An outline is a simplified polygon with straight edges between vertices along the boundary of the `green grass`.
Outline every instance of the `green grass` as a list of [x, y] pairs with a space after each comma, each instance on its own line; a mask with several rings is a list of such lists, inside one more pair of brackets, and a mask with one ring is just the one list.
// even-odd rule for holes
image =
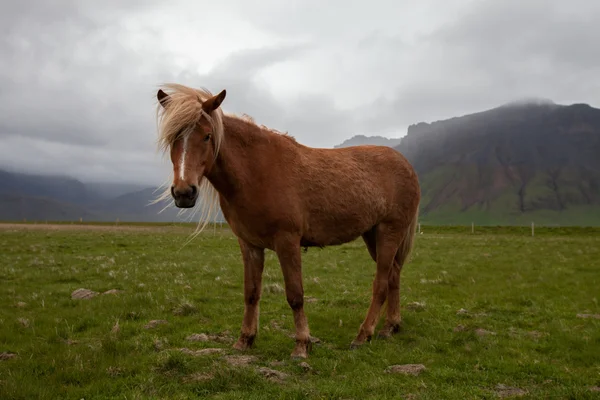
[[[591, 399], [599, 396], [589, 388], [600, 385], [600, 320], [577, 318], [578, 313], [599, 314], [600, 238], [596, 229], [540, 229], [533, 238], [527, 228], [480, 228], [472, 235], [469, 227], [422, 227], [424, 233], [417, 238], [412, 262], [404, 268], [401, 280], [403, 330], [389, 340], [376, 340], [354, 351], [348, 349], [367, 310], [375, 268], [361, 241], [323, 250], [311, 249], [304, 255], [305, 296], [317, 299], [305, 305], [312, 334], [319, 339], [307, 361], [312, 370], [307, 371], [288, 357], [293, 347], [293, 319], [283, 293], [266, 289], [261, 302], [260, 330], [254, 348], [247, 353], [258, 358], [248, 366], [230, 366], [224, 356], [236, 353], [229, 342], [187, 342], [186, 337], [193, 333], [221, 334], [233, 341], [239, 332], [243, 309], [242, 282], [243, 272], [236, 239], [224, 228], [207, 232], [185, 247], [180, 247], [192, 231], [191, 227], [156, 226], [143, 230], [90, 230], [0, 229], [0, 351], [17, 354], [14, 359], [0, 361], [0, 399], [138, 399], [174, 399], [197, 398], [226, 399], [463, 399], [498, 398], [497, 385], [505, 385], [528, 391], [526, 398]], [[274, 253], [268, 251], [264, 279], [265, 288], [284, 284]], [[416, 376], [383, 373], [389, 365], [410, 363], [425, 364], [426, 371]], [[100, 292], [115, 288], [124, 291], [117, 295], [102, 295], [86, 300], [71, 300], [71, 293], [81, 287]], [[261, 376], [256, 367], [268, 367], [289, 374], [281, 383]], [[224, 353], [194, 357], [179, 351], [184, 347], [194, 350], [211, 347], [224, 348]], [[169, 322], [150, 330], [143, 327], [154, 318]], [[476, 329], [491, 331], [496, 335], [478, 336]], [[407, 307], [417, 301], [424, 307]]]

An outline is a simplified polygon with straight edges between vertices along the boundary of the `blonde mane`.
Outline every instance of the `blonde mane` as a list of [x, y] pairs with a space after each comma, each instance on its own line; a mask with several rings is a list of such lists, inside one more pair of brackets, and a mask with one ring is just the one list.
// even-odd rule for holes
[[[169, 95], [169, 100], [165, 107], [158, 102], [157, 107], [158, 147], [163, 153], [167, 152], [183, 130], [199, 122], [201, 117], [205, 117], [212, 126], [215, 146], [214, 157], [216, 158], [224, 139], [223, 112], [220, 107], [208, 115], [202, 108], [202, 103], [214, 96], [206, 88], [196, 89], [173, 83], [162, 84], [163, 91]], [[217, 216], [219, 209], [219, 194], [207, 179], [203, 179], [199, 189], [199, 196], [190, 219], [201, 209], [200, 219], [194, 237], [198, 234], [207, 226], [209, 222]], [[169, 200], [171, 195], [169, 181], [167, 181], [162, 192], [151, 204], [155, 204], [164, 200]], [[173, 204], [168, 204], [162, 211]]]

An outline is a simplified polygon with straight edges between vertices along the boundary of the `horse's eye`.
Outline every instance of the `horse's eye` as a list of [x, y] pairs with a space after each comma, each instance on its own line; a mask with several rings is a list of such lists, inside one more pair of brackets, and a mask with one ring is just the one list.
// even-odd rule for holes
[[211, 134], [207, 134], [204, 139], [204, 142], [208, 142], [210, 140], [211, 136]]

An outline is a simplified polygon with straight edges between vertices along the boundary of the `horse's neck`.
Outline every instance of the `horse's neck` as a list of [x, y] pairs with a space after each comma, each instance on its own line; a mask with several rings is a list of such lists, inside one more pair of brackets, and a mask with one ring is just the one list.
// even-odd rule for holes
[[226, 116], [223, 118], [224, 128], [224, 138], [218, 155], [215, 163], [206, 177], [220, 194], [226, 198], [233, 196], [241, 189], [246, 182], [252, 166], [248, 165], [251, 160], [252, 148], [254, 144], [253, 136], [257, 134], [254, 129], [244, 129], [246, 124]]

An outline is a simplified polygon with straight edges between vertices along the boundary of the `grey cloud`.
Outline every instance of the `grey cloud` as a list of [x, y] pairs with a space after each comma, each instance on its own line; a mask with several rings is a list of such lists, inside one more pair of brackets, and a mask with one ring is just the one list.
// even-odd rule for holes
[[[594, 41], [600, 34], [600, 26], [593, 18], [600, 13], [600, 4], [593, 1], [511, 1], [427, 0], [421, 3], [385, 1], [374, 2], [365, 8], [363, 2], [305, 0], [252, 2], [229, 1], [224, 7], [263, 32], [291, 43], [234, 52], [204, 75], [177, 65], [168, 48], [160, 45], [160, 30], [164, 28], [159, 10], [165, 10], [165, 1], [46, 2], [40, 1], [8, 2], [0, 16], [0, 165], [69, 173], [88, 179], [111, 179], [161, 183], [171, 166], [156, 154], [155, 97], [157, 86], [163, 82], [177, 82], [193, 86], [204, 86], [215, 92], [227, 89], [224, 111], [250, 114], [257, 122], [292, 135], [304, 144], [330, 147], [356, 134], [402, 136], [408, 125], [479, 111], [524, 96], [546, 97], [559, 102], [581, 102], [600, 103], [599, 61]], [[283, 99], [273, 95], [262, 73], [271, 67], [291, 62], [303, 63], [298, 76], [284, 77], [317, 86], [311, 93], [291, 93]], [[157, 14], [156, 25], [135, 34], [145, 39], [146, 46], [133, 48], [127, 22], [146, 12]], [[192, 3], [181, 1], [170, 6], [185, 11]], [[211, 16], [207, 5], [205, 14], [198, 15], [198, 23]], [[224, 23], [222, 29], [235, 30], [235, 22]], [[195, 52], [205, 48], [201, 37], [197, 48], [189, 50]]]

